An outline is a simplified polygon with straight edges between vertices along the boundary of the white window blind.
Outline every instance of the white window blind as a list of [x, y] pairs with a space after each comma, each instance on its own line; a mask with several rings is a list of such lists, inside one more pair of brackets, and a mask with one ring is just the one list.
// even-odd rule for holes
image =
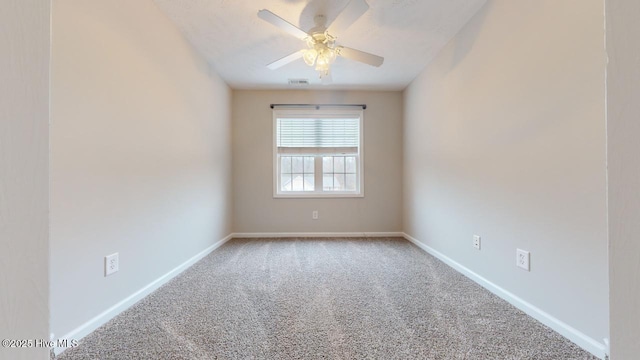
[[277, 118], [276, 139], [279, 153], [287, 153], [296, 152], [300, 153], [321, 152], [330, 152], [357, 153], [360, 140], [360, 118]]

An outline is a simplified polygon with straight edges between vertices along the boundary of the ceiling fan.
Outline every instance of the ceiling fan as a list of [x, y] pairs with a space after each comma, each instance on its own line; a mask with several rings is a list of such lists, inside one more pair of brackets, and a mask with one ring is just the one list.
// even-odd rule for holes
[[337, 37], [333, 34], [340, 33], [349, 27], [370, 8], [365, 0], [351, 0], [343, 10], [331, 24], [326, 25], [326, 18], [323, 14], [314, 16], [315, 27], [306, 32], [266, 9], [258, 11], [258, 17], [296, 37], [306, 42], [307, 47], [267, 65], [268, 68], [274, 70], [298, 59], [302, 58], [308, 66], [315, 66], [315, 70], [319, 72], [320, 78], [325, 82], [331, 81], [330, 66], [338, 56], [378, 67], [383, 64], [384, 58], [376, 55], [336, 44]]

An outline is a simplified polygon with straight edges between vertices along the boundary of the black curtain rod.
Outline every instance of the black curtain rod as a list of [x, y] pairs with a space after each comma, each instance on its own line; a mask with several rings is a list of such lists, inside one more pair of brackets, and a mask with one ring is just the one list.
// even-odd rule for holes
[[276, 107], [315, 107], [317, 110], [321, 107], [362, 107], [363, 111], [367, 108], [367, 104], [270, 104], [270, 108], [273, 109]]

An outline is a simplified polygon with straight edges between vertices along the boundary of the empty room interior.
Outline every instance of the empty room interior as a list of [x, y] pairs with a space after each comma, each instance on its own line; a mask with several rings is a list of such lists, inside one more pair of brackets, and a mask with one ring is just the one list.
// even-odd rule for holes
[[8, 0], [0, 13], [0, 116], [0, 330], [2, 359], [278, 358], [481, 359], [640, 359], [640, 141], [640, 24], [640, 3], [634, 0], [235, 0], [58, 0]]

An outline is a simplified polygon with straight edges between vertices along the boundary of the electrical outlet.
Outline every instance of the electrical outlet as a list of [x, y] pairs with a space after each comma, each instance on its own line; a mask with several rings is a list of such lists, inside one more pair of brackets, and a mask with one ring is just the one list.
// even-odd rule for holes
[[473, 247], [479, 250], [480, 250], [481, 246], [481, 237], [478, 235], [473, 235]]
[[119, 269], [119, 254], [117, 253], [116, 253], [106, 256], [105, 257], [105, 277], [110, 275], [118, 271]]
[[516, 265], [521, 268], [527, 271], [530, 271], [530, 253], [527, 251], [519, 249], [517, 249], [517, 254]]
[[312, 211], [312, 219], [314, 220], [318, 220], [319, 218], [319, 214], [317, 210], [313, 210], [315, 211]]

